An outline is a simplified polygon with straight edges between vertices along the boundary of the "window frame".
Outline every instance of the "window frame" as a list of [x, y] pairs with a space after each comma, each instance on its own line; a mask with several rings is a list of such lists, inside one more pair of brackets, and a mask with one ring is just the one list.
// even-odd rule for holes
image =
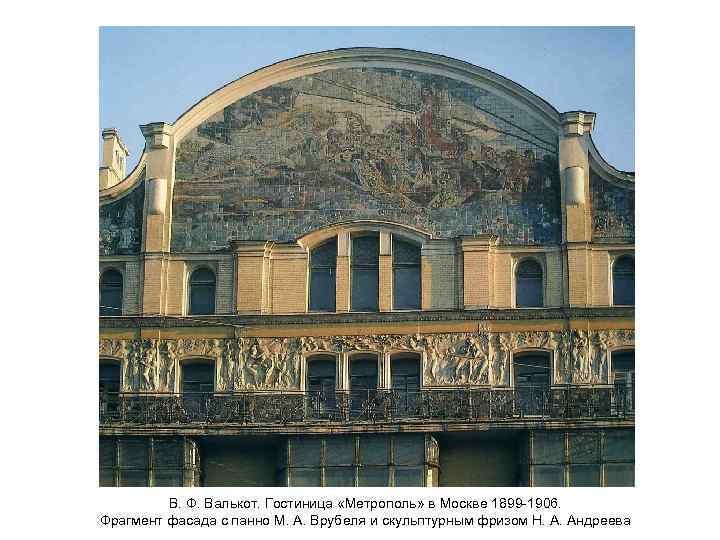
[[[620, 252], [611, 255], [609, 278], [609, 305], [615, 307], [635, 307], [635, 259], [634, 252]], [[633, 304], [617, 304], [615, 301], [615, 270], [617, 262], [626, 258], [632, 260], [633, 266]]]
[[[512, 293], [512, 304], [514, 308], [523, 309], [538, 309], [547, 307], [547, 274], [544, 257], [539, 257], [535, 255], [523, 255], [516, 259], [513, 270]], [[536, 263], [540, 268], [541, 274], [540, 287], [541, 301], [539, 306], [523, 306], [518, 304], [518, 275], [522, 264], [529, 261]]]
[[[338, 236], [336, 235], [328, 238], [308, 249], [308, 257], [307, 296], [307, 307], [306, 311], [310, 313], [332, 313], [337, 312], [338, 303], [337, 292], [337, 265], [339, 242]], [[334, 299], [334, 305], [332, 309], [314, 309], [312, 306], [313, 290], [312, 283], [313, 271], [316, 269], [331, 269], [331, 265], [318, 265], [317, 267], [313, 265], [313, 253], [317, 250], [323, 248], [334, 242], [335, 244], [335, 253], [334, 266], [332, 269], [332, 280], [334, 284], [334, 290], [331, 292]]]
[[[213, 316], [217, 314], [218, 286], [218, 274], [217, 269], [214, 265], [207, 263], [202, 263], [190, 266], [186, 273], [186, 287], [185, 314], [189, 316]], [[202, 270], [206, 270], [212, 273], [214, 278], [213, 313], [192, 313], [192, 289], [193, 285], [192, 280], [194, 274]]]
[[548, 360], [548, 378], [546, 386], [549, 388], [554, 385], [555, 353], [555, 351], [551, 349], [535, 348], [524, 348], [515, 351], [511, 351], [510, 358], [511, 366], [509, 383], [511, 388], [515, 389], [518, 388], [515, 371], [516, 363], [518, 357], [535, 356], [545, 355]]
[[[350, 254], [349, 258], [350, 266], [349, 284], [350, 302], [350, 312], [357, 313], [376, 313], [380, 312], [380, 286], [381, 282], [380, 255], [380, 232], [372, 230], [354, 232], [350, 234]], [[358, 308], [354, 307], [353, 297], [355, 274], [356, 269], [360, 270], [364, 269], [369, 270], [375, 269], [377, 273], [377, 282], [376, 284], [377, 292], [374, 309]], [[377, 242], [377, 256], [375, 264], [356, 264], [354, 260], [355, 240], [367, 237], [374, 238]]]
[[[391, 234], [392, 249], [391, 253], [392, 263], [391, 267], [392, 311], [418, 311], [422, 309], [422, 244], [403, 237], [399, 235]], [[397, 307], [397, 299], [396, 294], [397, 290], [395, 273], [397, 268], [417, 268], [418, 278], [418, 284], [417, 297], [418, 295], [417, 307]], [[418, 263], [396, 262], [396, 242], [412, 246], [416, 248], [418, 253]]]
[[109, 265], [101, 268], [98, 285], [99, 287], [99, 306], [102, 306], [102, 289], [103, 285], [102, 281], [104, 276], [109, 272], [115, 272], [119, 274], [120, 278], [120, 312], [115, 314], [100, 314], [101, 317], [123, 316], [125, 313], [125, 277], [123, 269], [114, 265]]

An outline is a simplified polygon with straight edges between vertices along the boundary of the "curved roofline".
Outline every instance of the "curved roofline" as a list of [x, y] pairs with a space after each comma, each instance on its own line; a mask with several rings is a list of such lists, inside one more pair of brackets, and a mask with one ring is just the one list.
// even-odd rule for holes
[[[173, 135], [175, 145], [195, 127], [232, 103], [264, 88], [303, 76], [334, 69], [360, 67], [378, 67], [413, 70], [440, 75], [499, 93], [528, 112], [551, 129], [560, 130], [562, 114], [546, 100], [519, 84], [488, 69], [480, 67], [465, 61], [438, 54], [400, 48], [357, 47], [336, 49], [305, 54], [271, 64], [244, 75], [226, 84], [199, 100], [180, 115], [173, 124], [167, 125], [168, 131]], [[121, 182], [100, 192], [100, 204], [105, 203], [123, 196], [135, 187], [144, 168], [146, 155], [144, 151], [132, 172]], [[598, 172], [609, 180], [626, 184], [634, 182], [634, 172], [622, 171], [613, 167], [600, 154], [590, 136], [589, 152]]]
[[333, 69], [359, 67], [380, 67], [415, 70], [444, 76], [501, 93], [532, 114], [551, 129], [557, 129], [560, 124], [560, 112], [548, 102], [521, 85], [490, 70], [476, 66], [468, 62], [437, 54], [398, 48], [357, 47], [337, 49], [307, 54], [280, 61], [247, 74], [221, 87], [200, 100], [180, 115], [172, 125], [172, 130], [178, 142], [192, 129], [211, 116], [236, 101], [261, 89], [306, 75]]
[[619, 183], [626, 187], [634, 187], [635, 181], [635, 175], [634, 171], [623, 171], [616, 168], [609, 164], [603, 157], [597, 148], [590, 134], [588, 148], [591, 165], [596, 165], [592, 169], [605, 179], [611, 182]]
[[110, 187], [99, 191], [99, 197], [101, 205], [112, 201], [122, 197], [131, 191], [139, 181], [145, 168], [146, 154], [144, 150], [138, 162], [132, 171], [121, 182]]

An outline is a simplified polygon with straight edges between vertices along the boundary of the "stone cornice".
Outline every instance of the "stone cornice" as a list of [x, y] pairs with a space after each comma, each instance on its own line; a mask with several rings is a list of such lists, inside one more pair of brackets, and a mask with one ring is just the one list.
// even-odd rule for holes
[[605, 318], [634, 318], [635, 312], [634, 307], [604, 307], [582, 308], [568, 308], [504, 309], [487, 309], [459, 311], [384, 312], [380, 313], [315, 313], [284, 315], [219, 315], [192, 317], [151, 316], [139, 317], [100, 317], [100, 329], [144, 327], [178, 328], [224, 326], [263, 326], [317, 324], [376, 323], [418, 322], [487, 321], [538, 321]]

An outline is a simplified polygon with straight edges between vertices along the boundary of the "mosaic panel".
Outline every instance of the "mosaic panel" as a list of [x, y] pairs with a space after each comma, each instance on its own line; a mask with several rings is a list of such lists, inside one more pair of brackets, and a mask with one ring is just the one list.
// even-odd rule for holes
[[100, 216], [99, 245], [100, 255], [111, 255], [136, 254], [140, 252], [142, 232], [142, 218], [145, 192], [144, 171], [138, 185], [128, 194], [116, 201], [100, 206]]
[[594, 241], [621, 241], [634, 242], [635, 232], [634, 215], [634, 189], [630, 187], [624, 187], [605, 181], [596, 174], [591, 172], [590, 182], [592, 205], [593, 237]]
[[382, 219], [422, 228], [443, 239], [463, 234], [495, 233], [509, 243], [546, 243], [560, 240], [560, 218], [556, 135], [524, 111], [489, 91], [440, 76], [402, 70], [360, 68], [333, 70], [280, 83], [239, 100], [206, 121], [180, 143], [176, 158], [176, 181], [174, 190], [172, 250], [201, 251], [225, 248], [234, 239], [290, 241], [316, 228], [351, 219]]

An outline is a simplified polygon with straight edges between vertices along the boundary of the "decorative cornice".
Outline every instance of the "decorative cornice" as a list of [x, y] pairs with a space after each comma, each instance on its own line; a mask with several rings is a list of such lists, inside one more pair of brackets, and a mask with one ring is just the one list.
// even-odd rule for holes
[[184, 327], [233, 326], [264, 326], [315, 324], [376, 323], [421, 322], [484, 321], [524, 321], [588, 319], [634, 318], [634, 307], [595, 307], [587, 308], [485, 309], [458, 311], [428, 311], [365, 313], [313, 313], [286, 315], [207, 315], [200, 317], [170, 317], [166, 316], [124, 317], [100, 317], [100, 328], [159, 327], [163, 328]]

